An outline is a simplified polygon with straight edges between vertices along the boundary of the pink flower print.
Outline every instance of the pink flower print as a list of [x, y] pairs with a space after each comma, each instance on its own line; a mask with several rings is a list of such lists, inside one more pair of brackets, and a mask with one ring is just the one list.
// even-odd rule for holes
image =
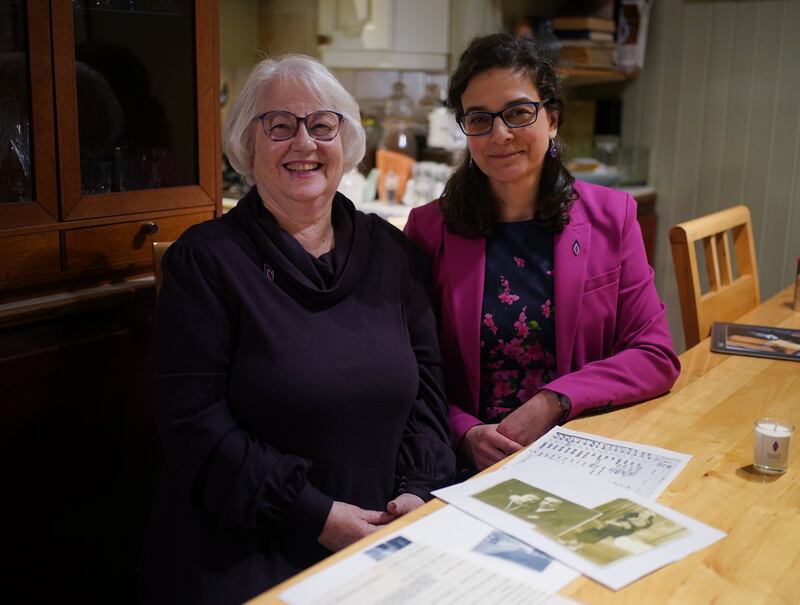
[[535, 342], [528, 347], [528, 351], [530, 355], [533, 360], [539, 360], [543, 359], [544, 355], [540, 342]]
[[551, 300], [547, 299], [544, 304], [543, 303], [540, 307], [542, 315], [546, 318], [550, 318], [551, 314]]
[[518, 268], [524, 268], [525, 266], [525, 260], [519, 257], [514, 256], [513, 259], [516, 264]]
[[544, 354], [544, 363], [547, 367], [551, 367], [551, 368], [555, 366], [555, 362], [554, 358], [550, 352]]
[[503, 291], [499, 294], [498, 298], [503, 304], [511, 305], [519, 299], [518, 295], [511, 294], [508, 280], [506, 277], [501, 275], [500, 278], [500, 283], [503, 289]]
[[493, 315], [489, 313], [485, 313], [483, 324], [495, 335], [497, 334], [497, 327], [493, 319]]
[[510, 379], [518, 373], [518, 372], [499, 370], [492, 373], [492, 379], [493, 385], [492, 393], [493, 397], [499, 399], [511, 395], [513, 392]]
[[521, 384], [521, 388], [518, 393], [518, 399], [522, 402], [524, 402], [531, 398], [537, 391], [542, 383], [543, 368], [536, 368], [534, 369], [528, 370]]
[[509, 342], [504, 344], [503, 348], [503, 352], [507, 357], [516, 359], [525, 352], [522, 346], [522, 339], [516, 338]]
[[510, 382], [506, 380], [507, 381], [502, 381], [495, 384], [493, 390], [493, 396], [500, 398], [509, 396], [512, 392]]
[[487, 419], [490, 420], [500, 417], [506, 414], [511, 411], [511, 408], [501, 406], [502, 401], [492, 401], [495, 407], [488, 408], [486, 414], [487, 412]]
[[531, 364], [534, 360], [534, 349], [531, 347], [527, 347], [524, 351], [517, 359], [518, 364], [522, 367], [525, 368]]
[[517, 331], [516, 335], [520, 338], [524, 339], [528, 337], [529, 333], [529, 327], [526, 322], [527, 318], [526, 314], [527, 306], [524, 306], [518, 317], [518, 320], [513, 324]]

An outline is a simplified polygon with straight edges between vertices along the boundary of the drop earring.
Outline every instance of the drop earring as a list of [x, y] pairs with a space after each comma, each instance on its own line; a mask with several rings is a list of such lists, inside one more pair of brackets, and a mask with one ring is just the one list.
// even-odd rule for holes
[[470, 157], [469, 160], [468, 165], [471, 170], [474, 166], [474, 161], [472, 157]]
[[553, 138], [550, 141], [550, 145], [549, 154], [551, 158], [555, 159], [557, 156], [558, 152]]

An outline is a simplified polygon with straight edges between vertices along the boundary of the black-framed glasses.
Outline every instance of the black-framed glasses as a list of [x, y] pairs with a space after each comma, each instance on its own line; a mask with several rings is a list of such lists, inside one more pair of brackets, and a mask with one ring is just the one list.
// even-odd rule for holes
[[471, 111], [464, 114], [457, 119], [459, 126], [466, 136], [478, 136], [490, 133], [493, 127], [495, 118], [499, 117], [508, 128], [520, 128], [528, 126], [536, 122], [539, 110], [544, 101], [531, 101], [514, 103], [497, 112]]
[[341, 123], [344, 118], [342, 114], [328, 110], [317, 111], [304, 116], [297, 116], [287, 111], [277, 110], [263, 113], [255, 117], [261, 121], [262, 127], [266, 135], [273, 141], [279, 142], [294, 138], [302, 122], [309, 135], [316, 140], [323, 141], [331, 141], [337, 136]]

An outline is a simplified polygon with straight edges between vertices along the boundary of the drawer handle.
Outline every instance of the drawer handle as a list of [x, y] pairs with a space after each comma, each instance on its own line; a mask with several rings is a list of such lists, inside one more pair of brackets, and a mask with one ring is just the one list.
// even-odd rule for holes
[[158, 234], [159, 228], [156, 222], [151, 221], [141, 224], [141, 231], [146, 234], [151, 236]]

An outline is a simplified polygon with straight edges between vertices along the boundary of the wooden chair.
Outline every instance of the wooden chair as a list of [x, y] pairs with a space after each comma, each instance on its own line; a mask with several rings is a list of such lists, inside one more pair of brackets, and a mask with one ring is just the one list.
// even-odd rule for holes
[[161, 266], [162, 257], [166, 251], [173, 242], [172, 241], [162, 242], [156, 242], [152, 243], [153, 255], [153, 270], [155, 279], [156, 293], [157, 296], [162, 284], [163, 278]]
[[[741, 205], [675, 225], [670, 231], [670, 240], [680, 301], [686, 347], [690, 348], [709, 335], [712, 322], [718, 321], [734, 321], [760, 303], [760, 295], [755, 252], [750, 213], [746, 206]], [[702, 292], [695, 242], [702, 241], [708, 287], [708, 292]], [[737, 269], [734, 275], [728, 232], [731, 233]]]

